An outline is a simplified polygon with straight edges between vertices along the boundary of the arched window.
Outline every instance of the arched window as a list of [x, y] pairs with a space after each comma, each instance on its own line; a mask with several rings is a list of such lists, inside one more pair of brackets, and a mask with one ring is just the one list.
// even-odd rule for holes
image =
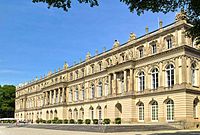
[[198, 118], [198, 112], [197, 114], [198, 110], [198, 104], [199, 100], [196, 98], [193, 102], [193, 116], [194, 118]]
[[78, 101], [79, 97], [79, 92], [78, 88], [76, 88], [75, 93], [75, 101]]
[[174, 120], [174, 104], [173, 100], [170, 99], [167, 103], [167, 120], [169, 121]]
[[139, 121], [144, 121], [144, 104], [142, 103], [140, 103], [138, 107], [138, 111], [139, 117], [138, 115]]
[[90, 92], [91, 96], [91, 98], [92, 100], [95, 96], [95, 88], [94, 84], [92, 84], [91, 89], [91, 94]]
[[196, 78], [197, 80], [196, 75], [196, 65], [193, 63], [191, 66], [191, 78], [192, 86], [195, 86], [196, 84]]
[[98, 97], [101, 97], [103, 95], [102, 88], [102, 82], [99, 82], [98, 91]]
[[140, 72], [139, 75], [139, 79], [138, 77], [139, 81], [138, 79], [139, 86], [139, 90], [137, 91], [144, 91], [145, 87], [145, 79], [144, 72]]
[[152, 70], [152, 89], [157, 89], [158, 87], [158, 69], [156, 68]]
[[158, 119], [158, 105], [157, 101], [154, 101], [151, 106], [151, 109], [152, 121], [157, 121]]
[[172, 87], [174, 84], [174, 66], [171, 64], [166, 67], [166, 71], [167, 79], [166, 77], [167, 81], [167, 85], [168, 87]]

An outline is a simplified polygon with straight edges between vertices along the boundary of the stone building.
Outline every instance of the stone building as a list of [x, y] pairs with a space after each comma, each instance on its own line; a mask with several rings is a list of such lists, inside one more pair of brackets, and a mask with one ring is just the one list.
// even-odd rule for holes
[[181, 121], [190, 122], [198, 122], [200, 115], [200, 106], [199, 102], [200, 96], [200, 74], [199, 70], [200, 62], [200, 55], [199, 46], [194, 43], [191, 38], [186, 36], [186, 30], [192, 26], [185, 21], [185, 14], [182, 12], [177, 15], [174, 23], [163, 27], [161, 20], [159, 29], [149, 33], [146, 27], [146, 34], [137, 38], [134, 33], [130, 33], [130, 39], [122, 45], [116, 40], [114, 43], [113, 48], [100, 54], [91, 57], [89, 52], [84, 61], [69, 68], [66, 62], [63, 68], [53, 73], [51, 72], [46, 76], [28, 83], [17, 87], [15, 106], [16, 104], [15, 116], [16, 118], [35, 121], [40, 118], [46, 120], [50, 120], [57, 116], [60, 119], [84, 119], [101, 119], [110, 118], [112, 123], [119, 117], [122, 119], [122, 123], [164, 123]]

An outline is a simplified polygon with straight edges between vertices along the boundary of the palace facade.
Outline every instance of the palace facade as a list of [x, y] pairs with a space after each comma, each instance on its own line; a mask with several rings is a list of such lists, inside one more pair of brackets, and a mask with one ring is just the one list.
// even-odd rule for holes
[[194, 43], [191, 38], [186, 36], [186, 30], [192, 26], [185, 21], [185, 14], [182, 12], [176, 16], [175, 22], [164, 27], [160, 20], [160, 28], [152, 32], [148, 32], [148, 27], [145, 35], [137, 38], [135, 34], [131, 33], [130, 38], [127, 42], [122, 45], [116, 40], [114, 43], [113, 48], [100, 54], [92, 56], [88, 53], [85, 61], [70, 67], [65, 63], [63, 68], [53, 73], [49, 72], [45, 77], [37, 78], [33, 81], [17, 87], [15, 105], [15, 118], [19, 119], [36, 121], [38, 119], [51, 120], [57, 117], [60, 119], [72, 119], [76, 120], [81, 119], [103, 119], [107, 118], [111, 119], [111, 123], [115, 122], [115, 118], [121, 118], [123, 123], [164, 123], [180, 121], [193, 122], [198, 122], [200, 115], [200, 105], [199, 101], [200, 97], [200, 73], [199, 69], [200, 63], [200, 53], [199, 46]]

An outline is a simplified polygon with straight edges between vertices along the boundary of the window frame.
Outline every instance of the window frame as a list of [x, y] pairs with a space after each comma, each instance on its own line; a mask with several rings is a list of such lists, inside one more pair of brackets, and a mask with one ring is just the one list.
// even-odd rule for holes
[[138, 106], [138, 121], [140, 122], [144, 122], [144, 104], [142, 103], [141, 102]]
[[170, 99], [166, 104], [166, 120], [169, 121], [174, 121], [174, 101]]
[[167, 87], [169, 87], [169, 88], [174, 86], [175, 82], [175, 68], [173, 64], [169, 64], [168, 66], [167, 64], [166, 71], [166, 75]]
[[159, 85], [159, 72], [157, 68], [154, 68], [151, 73], [151, 86], [153, 90], [158, 89]]
[[151, 106], [151, 121], [156, 122], [158, 121], [158, 105], [157, 101], [154, 101]]
[[143, 92], [145, 89], [145, 76], [144, 72], [140, 72], [138, 76], [138, 92]]

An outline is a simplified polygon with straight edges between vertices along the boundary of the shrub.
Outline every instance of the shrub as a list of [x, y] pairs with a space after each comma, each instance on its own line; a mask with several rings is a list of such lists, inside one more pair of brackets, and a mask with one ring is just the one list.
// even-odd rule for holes
[[121, 118], [115, 118], [115, 124], [121, 124]]
[[47, 122], [48, 124], [52, 122], [51, 120], [47, 120]]
[[18, 120], [13, 120], [13, 123], [16, 123], [17, 121]]
[[107, 118], [103, 120], [103, 123], [106, 124], [110, 124], [111, 120]]
[[91, 120], [90, 119], [86, 119], [85, 122], [85, 124], [90, 124], [91, 122]]
[[75, 124], [75, 120], [74, 119], [70, 119], [69, 123], [71, 124]]
[[68, 124], [68, 120], [66, 119], [64, 119], [64, 124]]
[[83, 124], [83, 120], [82, 119], [78, 119], [77, 123], [79, 124]]
[[8, 120], [8, 123], [12, 123], [14, 121], [12, 120]]
[[59, 120], [58, 117], [54, 117], [55, 122], [56, 121]]
[[93, 124], [98, 124], [98, 119], [93, 119]]
[[36, 123], [39, 124], [40, 122], [39, 118], [38, 120], [37, 118]]
[[57, 120], [52, 120], [51, 122], [54, 124], [58, 123], [57, 122]]
[[42, 123], [46, 123], [47, 121], [46, 120], [42, 120]]
[[8, 123], [8, 121], [7, 120], [3, 120], [3, 123]]
[[39, 123], [43, 123], [43, 121], [41, 117], [39, 120]]
[[57, 120], [57, 124], [62, 124], [63, 122], [63, 120]]

